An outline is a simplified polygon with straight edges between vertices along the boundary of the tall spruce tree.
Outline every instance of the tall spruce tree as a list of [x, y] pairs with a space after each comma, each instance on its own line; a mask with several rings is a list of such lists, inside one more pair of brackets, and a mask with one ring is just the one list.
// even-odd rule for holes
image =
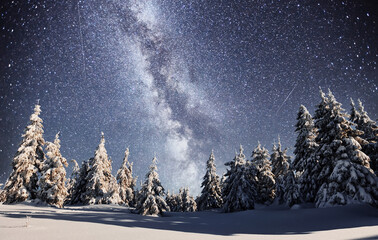
[[292, 169], [289, 169], [288, 173], [285, 175], [283, 183], [284, 188], [283, 195], [283, 202], [289, 207], [290, 207], [301, 202], [301, 196], [297, 179]]
[[102, 134], [100, 143], [95, 152], [94, 157], [89, 160], [89, 169], [88, 173], [86, 177], [86, 190], [83, 197], [84, 199], [84, 204], [110, 204], [108, 203], [118, 204], [122, 202], [119, 196], [119, 192], [118, 185], [115, 178], [111, 173], [112, 168], [111, 165], [111, 161], [108, 156], [105, 146], [105, 140], [103, 132]]
[[351, 98], [351, 106], [352, 106], [350, 118], [351, 121], [356, 124], [356, 129], [357, 129], [363, 132], [360, 137], [362, 139], [356, 139], [361, 145], [362, 151], [368, 155], [370, 159], [370, 166], [377, 176], [378, 166], [378, 127], [375, 121], [371, 120], [364, 108], [362, 102], [358, 99], [358, 109], [356, 108], [354, 103]]
[[198, 200], [198, 209], [202, 211], [205, 210], [215, 208], [220, 208], [222, 205], [222, 201], [220, 184], [219, 177], [216, 172], [215, 158], [214, 155], [213, 151], [212, 151], [209, 158], [207, 162], [206, 173], [204, 177], [203, 176], [203, 181], [201, 185], [202, 189], [201, 194]]
[[60, 146], [59, 133], [57, 133], [54, 142], [47, 142], [47, 158], [43, 163], [41, 176], [38, 182], [40, 188], [38, 194], [39, 199], [51, 205], [61, 208], [63, 207], [63, 204], [68, 194], [67, 189], [65, 184], [66, 180], [66, 173], [65, 166], [68, 166], [67, 161], [61, 154], [60, 150]]
[[312, 117], [305, 106], [301, 105], [297, 116], [296, 131], [298, 135], [296, 140], [294, 152], [295, 156], [293, 163], [293, 169], [297, 172], [302, 173], [308, 165], [308, 160], [311, 155], [317, 147], [315, 140], [316, 136], [316, 130], [313, 122]]
[[245, 210], [250, 209], [254, 209], [255, 200], [256, 196], [256, 190], [257, 186], [254, 178], [255, 172], [252, 173], [251, 170], [250, 164], [247, 164], [243, 150], [242, 146], [240, 144], [240, 151], [231, 162], [225, 164], [231, 168], [227, 170], [226, 177], [227, 177], [224, 184], [224, 188], [222, 194], [224, 203], [222, 208], [224, 212], [231, 212]]
[[278, 138], [278, 142], [277, 146], [274, 146], [273, 149], [274, 154], [271, 155], [272, 171], [277, 180], [280, 176], [285, 176], [287, 173], [290, 167], [290, 158], [287, 154], [287, 148], [283, 150], [281, 145], [280, 138]]
[[252, 163], [255, 168], [257, 172], [257, 190], [258, 202], [264, 204], [271, 204], [274, 199], [276, 195], [276, 190], [274, 174], [272, 172], [271, 161], [270, 163], [268, 150], [263, 147], [262, 148], [259, 142], [258, 145], [253, 151], [252, 156]]
[[282, 150], [281, 141], [280, 143], [280, 139], [278, 136], [278, 144], [273, 146], [273, 153], [271, 154], [272, 172], [275, 178], [276, 186], [276, 198], [280, 204], [284, 203], [284, 195], [286, 186], [286, 182], [285, 179], [290, 167], [290, 158], [287, 154], [287, 149]]
[[361, 146], [354, 138], [361, 133], [351, 127], [351, 122], [346, 119], [347, 115], [341, 107], [341, 104], [337, 102], [331, 91], [329, 91], [326, 101], [325, 111], [316, 117], [315, 125], [318, 129], [318, 134], [317, 139], [319, 146], [315, 153], [316, 157], [319, 161], [320, 171], [317, 180], [321, 185], [315, 200], [317, 207], [323, 207], [333, 205], [342, 205], [355, 202], [366, 202], [372, 204], [376, 204], [377, 192], [377, 180], [369, 165], [369, 157], [360, 151]]
[[132, 175], [132, 171], [133, 163], [129, 163], [128, 161], [129, 153], [129, 148], [127, 148], [125, 152], [125, 154], [122, 165], [118, 171], [117, 174], [117, 178], [119, 186], [120, 196], [123, 202], [126, 206], [134, 206], [135, 195], [135, 191], [134, 189], [136, 184], [136, 180]]
[[87, 178], [89, 171], [90, 167], [88, 162], [90, 162], [87, 160], [82, 162], [79, 173], [76, 178], [70, 196], [69, 194], [70, 201], [69, 203], [73, 205], [74, 204], [84, 204], [86, 199], [85, 194], [87, 190]]
[[66, 199], [66, 204], [68, 204], [71, 202], [71, 198], [73, 193], [74, 187], [79, 177], [80, 173], [80, 168], [76, 160], [72, 159], [71, 161], [73, 165], [72, 170], [70, 177], [66, 180], [67, 184], [66, 183], [68, 195]]
[[161, 184], [157, 171], [157, 167], [156, 165], [157, 161], [156, 157], [154, 157], [149, 171], [146, 175], [146, 179], [138, 195], [137, 200], [136, 212], [142, 215], [162, 215], [165, 211], [169, 211], [169, 207], [165, 201], [165, 194], [163, 186]]
[[37, 181], [38, 183], [38, 173], [45, 158], [43, 147], [45, 143], [43, 136], [44, 131], [43, 130], [42, 120], [39, 116], [41, 112], [40, 105], [38, 104], [34, 107], [34, 112], [30, 117], [30, 123], [26, 128], [23, 135], [22, 134], [23, 139], [12, 162], [12, 171], [4, 187], [4, 192], [3, 192], [5, 203], [12, 203], [21, 202], [30, 199], [35, 199], [37, 194], [38, 188]]

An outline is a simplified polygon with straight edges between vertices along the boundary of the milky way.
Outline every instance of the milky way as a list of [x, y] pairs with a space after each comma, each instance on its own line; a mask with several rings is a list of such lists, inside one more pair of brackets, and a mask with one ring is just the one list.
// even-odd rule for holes
[[1, 3], [0, 76], [0, 154], [1, 182], [5, 181], [11, 169], [10, 164], [35, 103], [40, 98], [46, 141], [52, 141], [57, 131], [61, 131], [62, 154], [68, 159], [85, 160], [91, 157], [100, 139], [100, 131], [105, 132], [106, 148], [113, 161], [113, 173], [120, 166], [125, 148], [130, 147], [130, 161], [134, 162], [134, 172], [141, 181], [154, 155], [158, 158], [159, 173], [164, 186], [173, 191], [188, 185], [193, 193], [198, 193], [205, 162], [213, 148], [219, 175], [225, 171], [224, 163], [232, 159], [237, 148], [241, 143], [249, 156], [258, 140], [270, 150], [279, 135], [284, 146], [292, 152], [295, 140], [294, 124], [299, 105], [303, 104], [313, 113], [315, 105], [319, 102], [318, 87], [330, 88], [345, 109], [349, 110], [349, 98], [361, 98], [372, 120], [378, 117], [377, 43], [376, 6], [366, 1], [337, 1], [327, 3], [323, 1], [143, 1], [131, 0], [81, 1], [10, 1]]

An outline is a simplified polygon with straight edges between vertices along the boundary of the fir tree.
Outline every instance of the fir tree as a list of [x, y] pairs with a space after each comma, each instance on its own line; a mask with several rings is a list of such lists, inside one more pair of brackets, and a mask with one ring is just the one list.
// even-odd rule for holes
[[269, 160], [269, 154], [267, 150], [258, 143], [258, 146], [254, 150], [252, 154], [252, 163], [255, 168], [257, 172], [257, 184], [258, 202], [265, 204], [270, 204], [274, 199], [276, 194], [275, 187], [275, 182], [274, 175], [272, 172], [271, 162]]
[[108, 204], [110, 203], [117, 204], [121, 203], [118, 186], [115, 177], [111, 173], [112, 168], [111, 165], [111, 161], [108, 157], [107, 152], [105, 148], [105, 140], [104, 135], [102, 132], [101, 140], [99, 145], [96, 149], [94, 158], [91, 158], [89, 162], [89, 170], [86, 179], [87, 184], [86, 187], [86, 191], [83, 196], [84, 200], [84, 204]]
[[321, 185], [315, 200], [317, 207], [321, 207], [333, 205], [341, 205], [356, 202], [366, 202], [372, 204], [376, 204], [377, 192], [377, 180], [369, 166], [369, 157], [360, 151], [361, 146], [354, 138], [361, 133], [351, 128], [351, 122], [346, 119], [347, 116], [341, 106], [336, 100], [330, 90], [326, 102], [325, 110], [322, 115], [318, 115], [314, 125], [318, 128], [318, 134], [317, 139], [319, 146], [315, 153], [316, 157], [319, 161], [320, 171], [317, 180]]
[[290, 158], [287, 154], [287, 149], [283, 150], [282, 149], [281, 145], [280, 138], [278, 138], [278, 144], [277, 146], [273, 145], [273, 153], [271, 154], [272, 172], [275, 178], [276, 186], [276, 198], [280, 204], [284, 203], [285, 183], [285, 178], [287, 173], [288, 173], [290, 166]]
[[76, 160], [72, 159], [71, 161], [73, 164], [73, 166], [70, 178], [69, 178], [66, 180], [67, 184], [66, 183], [68, 195], [66, 199], [66, 203], [70, 203], [74, 188], [75, 185], [77, 180], [78, 180], [80, 173], [80, 168]]
[[182, 211], [185, 212], [193, 212], [197, 211], [197, 206], [196, 202], [192, 196], [190, 195], [189, 190], [188, 188], [184, 188], [182, 191], [181, 195], [182, 203]]
[[307, 166], [307, 162], [309, 158], [314, 151], [316, 149], [317, 145], [315, 141], [316, 135], [316, 130], [313, 122], [312, 117], [308, 111], [305, 106], [301, 105], [297, 116], [296, 131], [298, 135], [296, 141], [294, 152], [295, 156], [293, 163], [293, 169], [298, 172], [303, 172]]
[[70, 197], [70, 204], [84, 204], [85, 202], [85, 194], [87, 190], [87, 178], [89, 171], [90, 167], [88, 163], [90, 161], [83, 161], [81, 166], [80, 169], [79, 173], [75, 179], [75, 182], [72, 189]]
[[64, 166], [68, 166], [67, 161], [61, 154], [60, 150], [60, 146], [59, 133], [57, 133], [54, 142], [47, 142], [47, 159], [43, 162], [41, 179], [40, 177], [38, 184], [40, 188], [38, 193], [39, 199], [51, 205], [61, 208], [63, 207], [63, 204], [68, 194], [67, 189], [65, 185], [66, 179], [66, 171]]
[[226, 166], [230, 166], [226, 174], [227, 178], [226, 178], [222, 195], [224, 203], [222, 208], [224, 212], [231, 212], [245, 210], [250, 209], [254, 209], [255, 200], [256, 196], [256, 183], [254, 177], [255, 173], [251, 171], [251, 165], [246, 163], [245, 157], [242, 146], [240, 146], [240, 151], [231, 162], [226, 163]]
[[178, 196], [174, 194], [170, 194], [170, 193], [168, 190], [166, 197], [166, 201], [168, 208], [169, 206], [170, 211], [174, 212], [178, 212], [177, 211], [176, 209], [178, 205], [177, 198]]
[[356, 124], [356, 129], [357, 129], [363, 132], [360, 137], [363, 140], [356, 138], [356, 139], [360, 144], [362, 148], [362, 151], [368, 155], [370, 159], [370, 166], [377, 176], [378, 166], [378, 127], [375, 121], [371, 120], [364, 108], [362, 103], [359, 99], [358, 102], [359, 106], [357, 110], [352, 99], [351, 100], [351, 107], [352, 105], [350, 120]]
[[121, 167], [118, 171], [117, 174], [117, 178], [119, 185], [120, 192], [120, 196], [123, 202], [126, 206], [133, 206], [134, 204], [134, 200], [135, 196], [134, 189], [136, 184], [136, 180], [132, 175], [132, 170], [133, 164], [128, 162], [129, 151], [128, 147], [125, 152], [125, 156]]
[[290, 165], [290, 158], [287, 154], [287, 148], [283, 150], [282, 149], [281, 145], [280, 138], [278, 138], [278, 145], [273, 147], [273, 152], [275, 153], [271, 155], [272, 171], [277, 180], [280, 176], [285, 176], [287, 173], [289, 169]]
[[301, 201], [301, 195], [299, 189], [298, 182], [293, 170], [290, 169], [284, 178], [284, 184], [283, 199], [286, 205], [289, 207], [293, 206], [295, 204], [299, 204]]
[[159, 215], [166, 211], [169, 211], [169, 207], [165, 201], [165, 196], [164, 189], [161, 184], [159, 178], [157, 171], [157, 167], [156, 165], [157, 161], [156, 157], [154, 157], [151, 164], [150, 169], [146, 176], [146, 179], [138, 195], [137, 201], [136, 212], [142, 215]]
[[214, 155], [212, 151], [207, 163], [206, 173], [204, 177], [203, 176], [203, 181], [201, 185], [202, 189], [201, 195], [198, 200], [198, 209], [202, 211], [203, 210], [205, 210], [215, 208], [220, 208], [222, 205], [222, 201], [220, 184], [219, 177], [216, 172], [215, 159]]
[[45, 156], [44, 157], [43, 147], [45, 143], [43, 136], [43, 121], [39, 116], [41, 112], [40, 105], [37, 104], [34, 109], [34, 113], [30, 117], [30, 123], [26, 128], [24, 134], [22, 135], [23, 139], [20, 144], [12, 163], [13, 170], [4, 187], [5, 203], [14, 203], [36, 198], [38, 187], [37, 183], [38, 181], [38, 173]]

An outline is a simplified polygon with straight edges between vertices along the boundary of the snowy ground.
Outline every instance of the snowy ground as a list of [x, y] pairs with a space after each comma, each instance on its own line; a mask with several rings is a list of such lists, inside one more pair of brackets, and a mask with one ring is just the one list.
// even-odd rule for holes
[[162, 239], [166, 240], [189, 239], [332, 239], [378, 239], [378, 210], [367, 205], [359, 205], [321, 209], [307, 208], [292, 210], [272, 207], [266, 208], [260, 208], [256, 210], [225, 214], [214, 211], [191, 213], [169, 213], [164, 217], [151, 217], [132, 214], [127, 208], [111, 205], [83, 206], [68, 207], [61, 209], [44, 206], [35, 206], [31, 204], [18, 204], [16, 205], [0, 205], [0, 239], [4, 240], [13, 239], [36, 239], [40, 240], [49, 239], [112, 239]]

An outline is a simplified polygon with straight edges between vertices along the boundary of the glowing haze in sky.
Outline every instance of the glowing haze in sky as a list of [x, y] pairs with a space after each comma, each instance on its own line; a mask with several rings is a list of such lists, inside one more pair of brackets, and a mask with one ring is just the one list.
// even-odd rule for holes
[[100, 140], [100, 131], [105, 133], [106, 147], [113, 162], [113, 173], [120, 167], [125, 148], [130, 147], [130, 161], [134, 162], [134, 173], [142, 181], [154, 154], [158, 159], [158, 169], [164, 188], [177, 192], [179, 187], [188, 186], [194, 194], [198, 194], [206, 160], [213, 148], [219, 175], [225, 171], [224, 163], [232, 159], [239, 144], [243, 144], [248, 159], [258, 140], [269, 150], [279, 134], [283, 145], [292, 151], [296, 138], [294, 124], [299, 105], [303, 104], [313, 113], [315, 105], [320, 101], [317, 87], [330, 88], [339, 102], [349, 111], [349, 98], [361, 98], [372, 120], [378, 118], [377, 41], [377, 7], [367, 1], [158, 1], [80, 0], [76, 1], [1, 1], [0, 76], [0, 154], [1, 182], [5, 181], [11, 170], [11, 161], [36, 101], [40, 99], [46, 141], [52, 141], [57, 131], [61, 131], [62, 154], [68, 159], [85, 160], [91, 158]]

